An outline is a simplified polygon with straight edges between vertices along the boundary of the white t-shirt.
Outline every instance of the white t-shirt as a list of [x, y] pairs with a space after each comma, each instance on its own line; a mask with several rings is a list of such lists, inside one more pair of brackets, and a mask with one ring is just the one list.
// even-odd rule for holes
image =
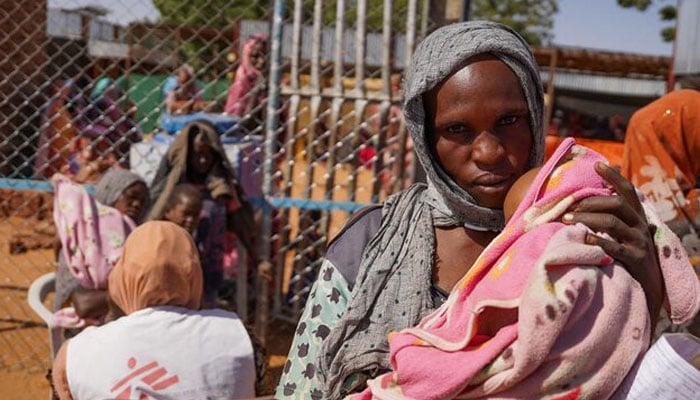
[[90, 327], [68, 342], [66, 362], [67, 380], [74, 400], [115, 398], [128, 399], [224, 399], [250, 398], [255, 396], [255, 367], [252, 344], [243, 324], [235, 313], [216, 309], [199, 311], [170, 306], [163, 306], [144, 309], [100, 327]]

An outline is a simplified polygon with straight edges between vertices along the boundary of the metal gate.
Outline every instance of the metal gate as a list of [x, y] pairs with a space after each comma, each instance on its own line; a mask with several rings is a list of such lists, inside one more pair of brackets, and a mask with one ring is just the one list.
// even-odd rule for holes
[[351, 213], [369, 204], [378, 202], [413, 182], [416, 169], [412, 156], [410, 139], [407, 135], [400, 112], [402, 70], [410, 62], [415, 42], [429, 30], [430, 2], [414, 0], [400, 1], [337, 0], [333, 1], [275, 1], [271, 32], [271, 56], [265, 149], [263, 193], [275, 211], [265, 214], [263, 229], [270, 241], [265, 241], [263, 252], [271, 255], [275, 266], [275, 284], [271, 317], [296, 322], [320, 265], [326, 244], [340, 229]]

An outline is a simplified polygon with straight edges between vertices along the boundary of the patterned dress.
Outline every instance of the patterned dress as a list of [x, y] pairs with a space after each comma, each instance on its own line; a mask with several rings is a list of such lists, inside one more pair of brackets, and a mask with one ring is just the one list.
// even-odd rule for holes
[[345, 311], [351, 292], [348, 284], [344, 278], [329, 260], [324, 260], [319, 277], [312, 287], [310, 296], [296, 330], [288, 358], [284, 366], [282, 377], [278, 386], [275, 398], [280, 399], [310, 399], [319, 400], [323, 398], [320, 383], [316, 374], [316, 359], [321, 348], [321, 344], [330, 331], [331, 327], [337, 322]]
[[[323, 342], [344, 314], [352, 297], [353, 284], [358, 274], [362, 251], [377, 230], [381, 214], [381, 207], [375, 207], [356, 214], [356, 219], [350, 221], [330, 244], [316, 280], [312, 287], [304, 310], [299, 321], [275, 396], [276, 399], [323, 399], [322, 383], [318, 376], [318, 360]], [[434, 284], [428, 289], [436, 307], [445, 301], [448, 294]], [[352, 375], [344, 386], [351, 389], [348, 392], [363, 388], [365, 376]]]

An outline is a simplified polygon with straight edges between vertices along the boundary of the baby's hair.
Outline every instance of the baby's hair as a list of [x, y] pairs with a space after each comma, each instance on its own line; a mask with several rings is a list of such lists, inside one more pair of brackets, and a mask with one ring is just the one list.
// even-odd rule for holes
[[202, 195], [200, 191], [196, 189], [192, 184], [183, 183], [175, 186], [175, 187], [170, 195], [166, 204], [165, 211], [171, 210], [180, 202], [182, 197], [188, 198], [196, 202], [201, 203], [202, 201]]

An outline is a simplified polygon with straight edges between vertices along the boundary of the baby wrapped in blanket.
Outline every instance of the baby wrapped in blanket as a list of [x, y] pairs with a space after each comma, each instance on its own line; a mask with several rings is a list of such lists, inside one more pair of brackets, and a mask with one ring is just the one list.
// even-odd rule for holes
[[[370, 399], [462, 399], [485, 398], [598, 399], [625, 396], [616, 392], [625, 378], [641, 360], [650, 343], [651, 326], [644, 293], [637, 281], [599, 247], [584, 243], [589, 229], [582, 225], [566, 225], [560, 222], [561, 216], [577, 201], [590, 196], [613, 194], [592, 166], [605, 158], [567, 138], [539, 171], [502, 233], [486, 248], [469, 271], [454, 288], [444, 305], [422, 320], [418, 326], [393, 333], [389, 336], [392, 371], [368, 382], [368, 389], [355, 398]], [[700, 307], [700, 286], [679, 240], [659, 219], [653, 210], [643, 203], [648, 220], [657, 227], [655, 239], [666, 289], [665, 308], [674, 324], [684, 323], [694, 316]]]

